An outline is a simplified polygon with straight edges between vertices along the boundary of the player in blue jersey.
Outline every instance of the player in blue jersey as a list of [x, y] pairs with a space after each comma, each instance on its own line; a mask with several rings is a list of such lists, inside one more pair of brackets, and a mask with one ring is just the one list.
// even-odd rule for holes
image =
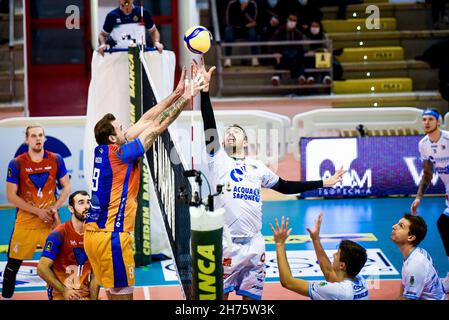
[[159, 52], [162, 53], [164, 47], [160, 40], [160, 34], [148, 11], [139, 6], [134, 6], [131, 0], [119, 0], [119, 7], [108, 13], [105, 20], [102, 30], [99, 35], [99, 45], [98, 52], [102, 55], [104, 55], [104, 51], [107, 47], [108, 37], [113, 40], [115, 48], [128, 48], [129, 42], [128, 36], [132, 39], [139, 41], [147, 36], [145, 30], [147, 30], [152, 40], [153, 46], [156, 47]]
[[293, 277], [288, 262], [285, 247], [285, 243], [290, 234], [292, 229], [289, 229], [289, 220], [282, 217], [280, 227], [277, 219], [275, 220], [276, 230], [270, 223], [270, 227], [273, 232], [276, 245], [277, 261], [282, 286], [290, 290], [309, 297], [314, 300], [369, 300], [369, 292], [365, 279], [359, 273], [367, 261], [367, 256], [366, 249], [354, 242], [349, 240], [342, 240], [332, 262], [329, 259], [321, 244], [319, 237], [320, 229], [322, 221], [322, 213], [320, 213], [313, 230], [307, 228], [311, 238], [320, 267], [325, 277], [326, 281], [308, 281]]

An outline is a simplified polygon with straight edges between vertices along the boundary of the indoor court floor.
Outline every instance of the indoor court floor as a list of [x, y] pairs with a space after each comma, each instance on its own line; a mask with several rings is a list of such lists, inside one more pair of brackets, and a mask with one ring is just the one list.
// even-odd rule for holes
[[[320, 280], [324, 279], [317, 263], [306, 227], [314, 227], [314, 221], [320, 211], [324, 214], [321, 232], [322, 245], [331, 258], [341, 239], [350, 239], [363, 245], [368, 251], [368, 261], [361, 273], [366, 277], [370, 290], [371, 299], [390, 300], [399, 296], [400, 276], [403, 258], [396, 246], [390, 240], [391, 227], [407, 212], [413, 199], [408, 197], [395, 198], [329, 199], [265, 201], [263, 207], [263, 223], [262, 232], [266, 239], [266, 252], [267, 276], [263, 299], [272, 300], [306, 299], [281, 287], [277, 273], [275, 249], [269, 224], [274, 222], [275, 217], [279, 218], [283, 215], [290, 218], [290, 224], [293, 229], [287, 246], [289, 262], [294, 276], [309, 280]], [[137, 269], [135, 299], [149, 300], [182, 299], [183, 297], [171, 259], [162, 261], [154, 261], [151, 265]], [[425, 219], [428, 225], [428, 233], [421, 245], [431, 254], [440, 277], [444, 277], [449, 270], [449, 263], [436, 227], [436, 222], [444, 207], [444, 197], [425, 197], [421, 203], [419, 212]], [[46, 299], [45, 284], [36, 274], [36, 264], [41, 252], [36, 252], [32, 261], [25, 262], [19, 272], [14, 299]], [[14, 221], [14, 209], [1, 209], [0, 214], [0, 287], [6, 259], [6, 252]], [[69, 212], [65, 207], [61, 212], [61, 220], [66, 221], [69, 217]], [[239, 299], [239, 297], [231, 294], [230, 299]], [[100, 295], [105, 298], [103, 289]]]

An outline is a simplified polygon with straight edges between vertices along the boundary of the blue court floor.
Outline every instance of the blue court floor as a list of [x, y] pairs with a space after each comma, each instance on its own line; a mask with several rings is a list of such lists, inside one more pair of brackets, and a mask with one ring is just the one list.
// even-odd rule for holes
[[[369, 250], [372, 258], [368, 260], [380, 271], [376, 276], [380, 279], [400, 279], [400, 275], [403, 258], [396, 246], [390, 241], [391, 226], [398, 221], [404, 213], [408, 211], [413, 198], [370, 198], [368, 199], [343, 199], [272, 201], [266, 201], [263, 206], [263, 223], [262, 232], [267, 242], [267, 282], [279, 282], [276, 271], [275, 252], [275, 246], [270, 237], [272, 234], [268, 223], [274, 223], [275, 216], [279, 218], [283, 215], [290, 218], [290, 225], [293, 229], [291, 239], [287, 247], [288, 255], [292, 270], [295, 276], [301, 276], [310, 280], [323, 279], [313, 253], [313, 247], [308, 238], [306, 227], [314, 227], [314, 221], [321, 211], [324, 215], [321, 231], [323, 246], [325, 250], [335, 250], [341, 239], [350, 239], [359, 243]], [[422, 200], [419, 212], [425, 219], [428, 225], [428, 233], [421, 246], [425, 248], [432, 256], [440, 277], [444, 277], [449, 270], [449, 263], [444, 251], [443, 245], [437, 230], [436, 223], [439, 216], [444, 209], [444, 197], [427, 197]], [[177, 284], [176, 276], [173, 271], [173, 265], [167, 261], [157, 261], [148, 266], [137, 269], [136, 276], [136, 286], [156, 286]], [[15, 209], [2, 209], [0, 213], [0, 287], [6, 254], [5, 249], [10, 237], [15, 217]], [[44, 290], [44, 285], [38, 281], [28, 283], [24, 283], [17, 286], [17, 291], [27, 291]], [[22, 276], [38, 278], [33, 269], [21, 270]], [[61, 220], [66, 221], [70, 217], [68, 209], [64, 208], [61, 212]], [[36, 252], [32, 260], [39, 260], [40, 253]]]

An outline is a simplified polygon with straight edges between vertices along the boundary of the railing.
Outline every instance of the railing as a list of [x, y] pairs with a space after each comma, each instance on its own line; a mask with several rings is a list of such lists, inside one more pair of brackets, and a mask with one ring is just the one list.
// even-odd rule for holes
[[[332, 64], [333, 58], [332, 54], [333, 50], [332, 40], [328, 39], [324, 39], [322, 40], [307, 40], [285, 41], [272, 41], [244, 42], [226, 43], [222, 42], [217, 44], [217, 58], [218, 96], [221, 96], [224, 87], [223, 74], [223, 68], [222, 61], [227, 58], [236, 59], [266, 58], [279, 58], [282, 56], [278, 53], [254, 55], [253, 54], [243, 55], [224, 56], [222, 52], [223, 48], [228, 47], [251, 47], [258, 46], [256, 47], [269, 46], [295, 46], [302, 45], [323, 44], [323, 48], [327, 50], [327, 52], [331, 53], [330, 67], [326, 69], [310, 68], [305, 70], [306, 73], [325, 72], [329, 73], [332, 80], [333, 78], [333, 71]], [[322, 84], [304, 85], [284, 86], [280, 88], [302, 89], [323, 88], [330, 88], [330, 92], [332, 93], [332, 81], [330, 85]], [[308, 54], [305, 49], [305, 57], [315, 56], [312, 54]]]

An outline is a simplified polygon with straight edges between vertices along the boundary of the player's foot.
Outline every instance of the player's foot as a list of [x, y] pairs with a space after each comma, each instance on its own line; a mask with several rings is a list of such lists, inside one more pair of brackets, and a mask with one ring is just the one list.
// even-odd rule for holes
[[448, 272], [446, 277], [443, 279], [442, 280], [443, 286], [445, 293], [449, 294], [449, 272]]
[[230, 67], [232, 66], [231, 59], [227, 58], [226, 60], [225, 58], [224, 67], [227, 68], [225, 67]]

